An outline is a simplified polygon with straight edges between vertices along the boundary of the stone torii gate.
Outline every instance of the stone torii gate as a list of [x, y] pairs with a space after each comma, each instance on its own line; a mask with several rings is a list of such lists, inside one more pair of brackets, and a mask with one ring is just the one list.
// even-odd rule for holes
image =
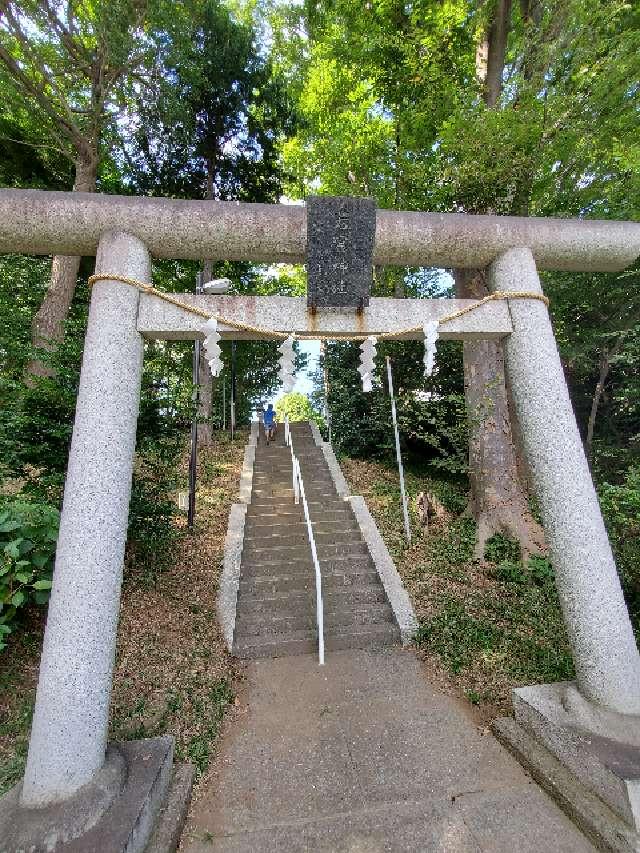
[[[133, 794], [127, 786], [143, 763], [141, 750], [132, 745], [127, 755], [107, 747], [108, 717], [145, 339], [185, 340], [202, 337], [202, 320], [187, 311], [107, 277], [93, 286], [48, 617], [24, 783], [0, 801], [0, 819], [17, 840], [88, 838], [107, 808]], [[638, 794], [618, 778], [615, 794], [602, 793], [605, 773], [592, 756], [583, 763], [576, 759], [572, 728], [627, 732], [627, 742], [640, 744], [640, 659], [569, 397], [547, 309], [539, 299], [494, 301], [442, 325], [442, 339], [504, 339], [505, 366], [550, 550], [576, 669], [577, 687], [519, 696], [522, 723], [576, 774], [585, 773], [584, 784], [603, 798], [631, 824], [640, 813]], [[96, 273], [151, 282], [151, 257], [185, 259], [207, 258], [267, 262], [305, 262], [308, 217], [304, 207], [121, 197], [78, 193], [4, 190], [0, 192], [0, 253], [96, 255]], [[374, 256], [375, 264], [489, 269], [489, 290], [542, 293], [537, 269], [619, 271], [640, 256], [640, 223], [412, 213], [377, 210]], [[301, 335], [388, 334], [436, 319], [473, 303], [465, 300], [402, 300], [375, 298], [360, 313], [338, 308], [308, 311], [305, 299], [278, 297], [212, 297], [181, 294], [178, 299], [242, 324]], [[148, 761], [154, 769], [135, 817], [130, 850], [142, 850], [171, 773], [171, 747], [166, 745]], [[222, 338], [261, 337], [220, 323]], [[100, 849], [125, 849], [114, 840]]]

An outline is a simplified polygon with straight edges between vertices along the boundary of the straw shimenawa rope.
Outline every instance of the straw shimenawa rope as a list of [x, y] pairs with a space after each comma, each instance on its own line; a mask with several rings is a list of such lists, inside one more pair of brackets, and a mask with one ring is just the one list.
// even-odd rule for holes
[[[90, 276], [88, 280], [89, 287], [101, 280], [117, 281], [136, 288], [142, 292], [158, 297], [162, 300], [205, 319], [215, 318], [221, 324], [243, 331], [283, 340], [289, 337], [289, 333], [276, 331], [235, 321], [186, 303], [165, 292], [158, 290], [150, 284], [141, 282], [134, 279], [114, 274], [102, 273]], [[497, 291], [472, 304], [437, 320], [440, 326], [475, 310], [486, 303], [497, 300], [522, 299], [539, 300], [549, 307], [549, 299], [541, 293], [530, 291]], [[332, 335], [304, 332], [295, 334], [295, 338], [307, 340], [365, 340], [372, 335], [379, 341], [424, 331], [422, 324], [388, 332], [351, 335], [336, 334]]]

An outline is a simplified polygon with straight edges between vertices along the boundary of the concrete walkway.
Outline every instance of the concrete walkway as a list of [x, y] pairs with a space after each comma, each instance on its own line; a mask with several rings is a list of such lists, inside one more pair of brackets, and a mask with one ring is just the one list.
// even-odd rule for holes
[[483, 734], [457, 701], [434, 690], [427, 681], [417, 658], [411, 650], [390, 649], [377, 652], [352, 650], [330, 654], [323, 669], [311, 655], [254, 661], [248, 664], [247, 709], [225, 732], [213, 786], [198, 798], [180, 850], [190, 853], [301, 853], [307, 851], [354, 853], [445, 851], [460, 853], [487, 851], [506, 853], [581, 853], [595, 849], [490, 734]]

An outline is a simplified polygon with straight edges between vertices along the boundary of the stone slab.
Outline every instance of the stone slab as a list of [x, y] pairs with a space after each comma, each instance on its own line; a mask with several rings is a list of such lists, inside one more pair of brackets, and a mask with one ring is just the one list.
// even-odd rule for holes
[[241, 474], [239, 492], [240, 502], [248, 504], [251, 502], [251, 497], [253, 485], [253, 473], [255, 462], [256, 449], [259, 437], [260, 424], [257, 422], [251, 422], [250, 437], [245, 449]]
[[[172, 295], [185, 304], [196, 306], [230, 320], [263, 329], [300, 335], [320, 334], [333, 336], [337, 339], [347, 334], [379, 334], [420, 326], [420, 331], [396, 335], [401, 340], [423, 340], [422, 325], [426, 322], [444, 317], [472, 304], [475, 300], [439, 299], [395, 299], [384, 297], [372, 297], [367, 307], [358, 314], [347, 308], [328, 308], [314, 314], [308, 311], [305, 297], [266, 296], [213, 296], [176, 293]], [[146, 339], [177, 340], [204, 339], [203, 318], [149, 294], [140, 295], [138, 330]], [[441, 339], [462, 340], [501, 339], [511, 333], [512, 327], [506, 302], [496, 300], [444, 324], [440, 330]], [[269, 334], [239, 330], [220, 323], [218, 329], [222, 339], [269, 339]]]
[[[575, 685], [569, 682], [519, 688], [513, 691], [513, 702], [516, 721], [533, 736], [579, 779], [582, 785], [599, 797], [631, 827], [638, 831], [640, 811], [640, 720], [626, 715], [616, 715], [579, 700]], [[619, 738], [626, 735], [626, 741]]]
[[361, 309], [368, 305], [372, 283], [373, 257], [376, 223], [376, 207], [372, 198], [352, 197], [311, 196], [307, 200], [307, 304], [311, 308], [347, 307]]
[[[119, 756], [124, 765], [121, 786], [106, 810], [95, 820], [91, 811], [95, 804], [81, 788], [76, 797], [62, 803], [38, 809], [24, 809], [17, 806], [16, 788], [3, 798], [0, 816], [0, 853], [42, 853], [55, 850], [61, 853], [143, 853], [153, 830], [156, 818], [166, 799], [172, 775], [174, 741], [169, 735], [157, 738], [111, 744], [110, 752]], [[81, 819], [90, 827], [79, 836], [78, 829]]]
[[594, 849], [552, 801], [543, 796], [518, 765], [491, 735], [478, 728], [457, 701], [436, 691], [424, 677], [423, 667], [412, 651], [397, 649], [332, 653], [321, 668], [313, 656], [255, 661], [247, 666], [247, 690], [235, 722], [225, 731], [211, 785], [194, 806], [181, 846], [185, 853], [271, 851], [343, 851], [347, 853], [432, 853], [489, 853], [494, 851], [592, 853]]
[[561, 816], [554, 822], [548, 820], [549, 810], [554, 807], [545, 793], [533, 782], [525, 786], [515, 788], [509, 791], [501, 790], [470, 792], [456, 797], [455, 805], [466, 826], [483, 851], [494, 853], [545, 853], [582, 853], [592, 847], [568, 819]]
[[503, 718], [494, 722], [492, 728], [496, 736], [527, 770], [538, 784], [542, 786], [592, 842], [600, 849], [612, 853], [637, 853], [640, 849], [640, 835], [633, 830], [598, 797], [593, 794], [534, 737], [511, 718]]

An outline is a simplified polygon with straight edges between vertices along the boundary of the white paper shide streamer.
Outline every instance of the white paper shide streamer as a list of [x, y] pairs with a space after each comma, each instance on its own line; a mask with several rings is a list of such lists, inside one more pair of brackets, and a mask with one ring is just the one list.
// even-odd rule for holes
[[224, 366], [221, 357], [221, 350], [219, 345], [220, 335], [217, 328], [217, 318], [210, 318], [205, 324], [203, 329], [206, 335], [204, 342], [204, 354], [210, 368], [212, 376], [217, 377], [222, 371]]
[[281, 354], [280, 358], [279, 379], [282, 384], [284, 392], [287, 393], [292, 392], [295, 381], [294, 370], [294, 351], [293, 349], [294, 335], [289, 335], [278, 348]]
[[362, 381], [362, 387], [364, 392], [372, 392], [373, 383], [372, 385], [375, 368], [376, 346], [377, 341], [375, 336], [368, 336], [360, 346], [360, 364], [358, 368]]
[[435, 365], [436, 347], [439, 336], [438, 328], [439, 324], [437, 320], [425, 323], [423, 328], [424, 336], [424, 369], [425, 377], [430, 377], [433, 373]]

